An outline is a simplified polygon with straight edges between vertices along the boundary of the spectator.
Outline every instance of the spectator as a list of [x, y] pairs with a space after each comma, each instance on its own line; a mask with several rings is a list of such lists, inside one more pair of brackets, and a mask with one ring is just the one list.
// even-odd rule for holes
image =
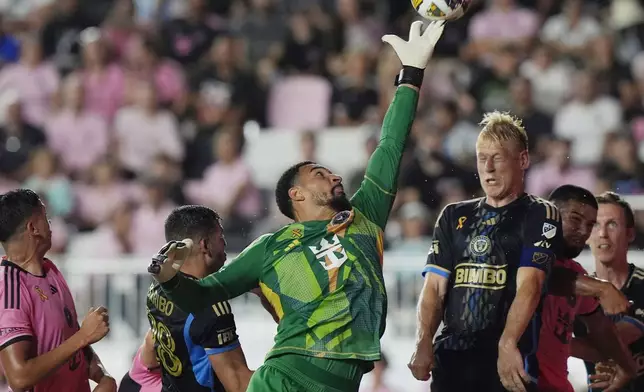
[[595, 176], [592, 170], [577, 166], [570, 160], [571, 144], [570, 140], [558, 139], [552, 139], [546, 143], [546, 157], [544, 161], [536, 166], [528, 172], [526, 190], [530, 193], [542, 197], [546, 197], [556, 188], [562, 184], [574, 184], [590, 190], [595, 189]]
[[442, 147], [445, 137], [434, 127], [430, 125], [419, 136], [413, 159], [401, 170], [400, 187], [403, 192], [409, 188], [413, 188], [420, 196], [420, 200], [431, 210], [437, 213], [442, 203], [442, 196], [438, 191], [439, 183], [451, 178], [459, 180], [468, 187], [475, 181], [474, 176], [469, 172], [451, 161], [444, 155]]
[[78, 257], [94, 257], [98, 254], [105, 258], [114, 258], [130, 254], [134, 247], [132, 237], [132, 227], [133, 213], [135, 206], [130, 203], [124, 203], [119, 206], [110, 214], [110, 218], [100, 225], [92, 232], [80, 234], [74, 237], [69, 246], [68, 255]]
[[184, 155], [183, 147], [178, 132], [176, 120], [171, 113], [158, 107], [156, 91], [151, 83], [141, 82], [133, 86], [135, 94], [135, 101], [134, 105], [120, 109], [116, 116], [114, 128], [119, 147], [119, 156], [125, 170], [129, 172], [130, 176], [143, 173], [151, 164], [154, 157], [160, 154], [166, 154], [176, 160], [181, 160]]
[[565, 0], [562, 13], [551, 17], [547, 20], [542, 28], [541, 35], [541, 39], [545, 42], [551, 45], [561, 54], [577, 57], [583, 57], [587, 48], [591, 43], [601, 32], [601, 26], [593, 17], [583, 14], [583, 0]]
[[534, 11], [516, 6], [515, 0], [489, 0], [487, 4], [487, 8], [472, 18], [469, 33], [471, 44], [471, 51], [474, 57], [489, 61], [498, 49], [505, 47], [509, 44], [513, 44], [525, 49], [529, 46], [531, 40], [538, 32], [539, 23], [538, 16]]
[[134, 212], [132, 218], [132, 224], [130, 232], [130, 242], [132, 254], [148, 256], [158, 251], [159, 247], [159, 243], [165, 243], [164, 223], [166, 218], [175, 206], [169, 198], [167, 184], [162, 180], [157, 178], [149, 177], [143, 179], [144, 187], [144, 194], [141, 203]]
[[354, 126], [370, 121], [374, 121], [374, 116], [377, 119], [378, 93], [372, 85], [369, 75], [369, 59], [366, 53], [352, 52], [354, 53], [345, 53], [343, 61], [343, 73], [335, 80], [334, 87], [334, 93], [332, 98], [333, 108], [333, 123], [337, 126]]
[[139, 29], [135, 21], [137, 8], [132, 0], [115, 0], [114, 4], [101, 27], [102, 33], [101, 48], [98, 53], [94, 52], [91, 56], [93, 65], [105, 65], [106, 56], [106, 45], [112, 50], [115, 59], [119, 60], [124, 56], [129, 42], [132, 37]]
[[75, 189], [76, 198], [78, 201], [77, 210], [79, 223], [79, 227], [83, 229], [93, 229], [106, 222], [118, 207], [133, 199], [134, 193], [131, 186], [121, 180], [118, 175], [118, 169], [111, 163], [107, 161], [103, 161], [94, 165], [90, 171], [89, 180], [85, 183], [78, 184]]
[[520, 66], [520, 74], [532, 82], [533, 90], [533, 98], [536, 108], [550, 115], [554, 115], [557, 111], [564, 103], [569, 96], [572, 74], [570, 67], [563, 63], [555, 60], [553, 56], [552, 49], [543, 44], [539, 44], [532, 53], [531, 57]]
[[324, 43], [320, 32], [314, 28], [304, 12], [295, 12], [290, 19], [290, 28], [286, 40], [284, 52], [281, 66], [288, 72], [320, 75], [324, 74], [325, 60]]
[[[133, 81], [151, 81], [157, 92], [156, 97], [161, 105], [168, 105], [178, 112], [182, 111], [186, 95], [185, 77], [180, 67], [172, 61], [163, 58], [158, 44], [152, 39], [142, 34], [138, 34], [133, 36], [129, 42], [126, 51], [126, 61], [128, 71], [126, 81], [127, 85], [131, 85]], [[135, 100], [136, 92], [126, 89], [126, 101], [130, 103]]]
[[452, 160], [463, 165], [472, 166], [475, 156], [476, 141], [479, 133], [479, 129], [471, 123], [459, 118], [459, 109], [456, 102], [450, 101], [445, 102], [440, 102], [435, 105], [432, 115], [432, 119], [439, 132], [445, 135], [444, 147], [444, 151], [447, 157]]
[[418, 254], [430, 248], [431, 242], [431, 237], [428, 230], [431, 227], [429, 223], [434, 221], [431, 216], [426, 206], [419, 201], [404, 203], [399, 210], [400, 238], [391, 244], [389, 251], [398, 255], [402, 253], [411, 254]]
[[588, 70], [577, 72], [575, 77], [574, 94], [573, 100], [562, 107], [558, 112], [555, 118], [554, 127], [555, 134], [560, 137], [570, 139], [573, 143], [572, 156], [574, 164], [593, 164], [599, 161], [606, 134], [615, 131], [622, 125], [622, 110], [617, 100], [609, 96], [599, 94], [595, 82], [597, 76]]
[[248, 51], [248, 60], [250, 64], [257, 64], [262, 58], [267, 58], [276, 63], [283, 53], [283, 43], [287, 34], [287, 25], [286, 18], [279, 8], [278, 1], [274, 0], [250, 0], [250, 9], [238, 29], [239, 34], [245, 39]]
[[207, 23], [208, 13], [206, 7], [206, 0], [187, 0], [187, 8], [183, 16], [166, 22], [161, 27], [160, 34], [162, 41], [165, 45], [165, 53], [172, 59], [185, 66], [191, 66], [197, 63], [205, 53], [209, 50], [211, 43], [218, 32]]
[[48, 149], [42, 148], [33, 152], [30, 162], [31, 168], [31, 174], [24, 183], [23, 186], [43, 195], [47, 199], [48, 214], [53, 217], [67, 217], [73, 212], [75, 200], [73, 196], [73, 191], [69, 181], [60, 170], [56, 156]]
[[638, 158], [636, 145], [631, 136], [621, 133], [616, 133], [608, 137], [606, 141], [605, 154], [597, 170], [599, 178], [606, 183], [607, 187], [621, 194], [641, 194], [644, 190], [644, 163]]
[[19, 41], [15, 37], [5, 31], [4, 17], [0, 12], [0, 69], [4, 64], [16, 62], [19, 58], [19, 54], [20, 46]]
[[512, 113], [522, 119], [523, 125], [529, 136], [528, 140], [529, 146], [529, 150], [533, 157], [537, 158], [534, 162], [538, 161], [545, 151], [543, 147], [543, 142], [553, 134], [553, 121], [552, 117], [542, 112], [535, 107], [533, 101], [534, 94], [532, 84], [529, 79], [522, 77], [517, 77], [511, 82], [510, 89], [510, 93], [512, 100]]
[[110, 61], [105, 40], [98, 28], [90, 28], [83, 31], [81, 35], [82, 51], [82, 69], [80, 73], [84, 89], [85, 107], [90, 113], [102, 116], [105, 121], [111, 123], [116, 112], [123, 102], [125, 77], [122, 68], [116, 63]]
[[40, 44], [32, 35], [21, 40], [22, 46], [19, 63], [9, 64], [0, 70], [0, 91], [15, 90], [19, 95], [25, 121], [35, 126], [42, 126], [49, 114], [51, 98], [58, 88], [59, 78], [55, 68], [48, 62], [43, 60], [42, 52]]
[[51, 116], [45, 127], [50, 148], [59, 155], [62, 166], [65, 170], [78, 176], [105, 156], [108, 151], [109, 137], [107, 124], [103, 118], [92, 113], [84, 110], [84, 89], [80, 78], [71, 74], [65, 80], [62, 87], [62, 108]]
[[46, 139], [45, 135], [41, 129], [25, 122], [22, 113], [22, 107], [19, 101], [17, 94], [11, 91], [6, 91], [5, 95], [12, 95], [8, 99], [7, 113], [5, 119], [5, 124], [0, 127], [0, 143], [3, 147], [0, 157], [0, 173], [14, 179], [19, 179], [23, 177], [24, 173], [22, 172], [32, 153], [37, 149], [45, 145]]
[[78, 39], [81, 32], [86, 28], [92, 26], [91, 22], [84, 18], [79, 6], [79, 0], [56, 0], [54, 4], [53, 14], [51, 18], [44, 27], [41, 34], [41, 40], [44, 56], [50, 59], [59, 71], [65, 74], [69, 72], [79, 64], [79, 48]]
[[309, 161], [318, 162], [316, 151], [317, 151], [317, 145], [318, 147], [316, 133], [313, 131], [305, 131], [300, 135], [301, 158], [302, 161]]
[[239, 137], [231, 130], [226, 130], [218, 135], [216, 142], [213, 146], [218, 161], [207, 169], [201, 182], [193, 185], [189, 197], [194, 203], [207, 205], [216, 210], [222, 218], [227, 221], [227, 231], [233, 231], [237, 228], [240, 230], [257, 217], [260, 211], [261, 207], [259, 194], [252, 181], [252, 175], [248, 167], [241, 158], [241, 150]]

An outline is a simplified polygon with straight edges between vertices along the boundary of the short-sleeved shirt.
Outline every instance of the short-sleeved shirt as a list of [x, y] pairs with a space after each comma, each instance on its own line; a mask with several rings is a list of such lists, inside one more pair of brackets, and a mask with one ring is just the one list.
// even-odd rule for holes
[[134, 359], [129, 373], [131, 380], [137, 383], [139, 387], [138, 392], [161, 392], [162, 384], [162, 378], [160, 368], [152, 369], [147, 368], [141, 361], [141, 349], [139, 348]]
[[[33, 275], [4, 258], [0, 264], [0, 346], [0, 350], [20, 341], [31, 341], [35, 348], [35, 354], [39, 356], [55, 349], [79, 330], [76, 310], [72, 295], [63, 276], [53, 263], [46, 258], [43, 262], [43, 276]], [[65, 391], [74, 392], [89, 392], [88, 358], [80, 349], [64, 364], [34, 387], [33, 392]]]
[[[544, 299], [542, 314], [542, 324], [537, 355], [539, 362], [539, 386], [540, 390], [548, 391], [575, 392], [568, 380], [567, 363], [570, 353], [570, 343], [572, 338], [574, 323], [576, 316], [589, 315], [597, 311], [601, 311], [598, 300], [594, 297], [586, 296], [572, 296], [568, 297], [549, 295]], [[574, 260], [568, 259], [559, 259], [555, 262], [555, 266], [572, 270], [579, 274], [586, 275], [584, 268]]]
[[[633, 304], [630, 309], [629, 314], [625, 315], [611, 316], [614, 323], [629, 323], [640, 329], [644, 334], [644, 269], [637, 267], [633, 264], [629, 264], [629, 273], [627, 281], [621, 289], [623, 293]], [[637, 367], [637, 377], [626, 387], [620, 390], [620, 392], [639, 392], [644, 390], [644, 336], [629, 345], [629, 348], [632, 354]], [[581, 323], [575, 323], [575, 336], [584, 337], [587, 333], [586, 327]], [[585, 365], [589, 374], [594, 374], [594, 364], [586, 361]]]
[[[224, 387], [215, 374], [208, 357], [238, 348], [240, 344], [238, 338], [231, 306], [227, 301], [217, 302], [210, 307], [196, 314], [187, 313], [183, 311], [165, 296], [158, 283], [154, 282], [150, 287], [147, 296], [147, 305], [148, 319], [154, 336], [156, 355], [161, 366], [163, 391], [218, 391], [225, 392]], [[191, 278], [188, 274], [183, 276]]]
[[[443, 317], [444, 327], [436, 342], [437, 349], [456, 350], [486, 350], [492, 353], [497, 353], [497, 344], [504, 329], [508, 312], [516, 293], [516, 278], [519, 268], [525, 267], [536, 268], [548, 272], [562, 246], [561, 218], [557, 208], [546, 200], [525, 194], [508, 205], [498, 208], [490, 206], [481, 198], [448, 205], [441, 214], [434, 231], [433, 241], [423, 273], [435, 273], [449, 279]], [[519, 343], [519, 348], [525, 357], [526, 369], [536, 382], [538, 375], [536, 352], [540, 322], [540, 306]]]

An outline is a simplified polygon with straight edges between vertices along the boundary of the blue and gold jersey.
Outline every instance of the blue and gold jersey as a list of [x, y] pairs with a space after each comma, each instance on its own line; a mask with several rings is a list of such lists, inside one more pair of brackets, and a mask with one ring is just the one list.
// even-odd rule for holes
[[[147, 313], [149, 322], [155, 341], [155, 349], [162, 372], [162, 392], [201, 391], [206, 392], [224, 392], [225, 390], [215, 373], [208, 357], [235, 349], [240, 346], [231, 307], [227, 301], [219, 302], [196, 314], [186, 313], [166, 297], [157, 282], [153, 282], [147, 294]], [[193, 278], [185, 274], [179, 273], [188, 278]]]
[[[516, 291], [516, 277], [518, 269], [524, 267], [537, 268], [548, 272], [563, 244], [560, 214], [556, 207], [547, 201], [525, 194], [511, 203], [498, 209], [486, 204], [483, 198], [448, 205], [443, 211], [435, 227], [433, 241], [423, 273], [435, 273], [449, 278], [447, 295], [444, 301], [443, 329], [436, 343], [438, 347], [449, 350], [490, 349], [495, 351], [505, 325], [505, 321]], [[538, 311], [524, 335], [525, 341], [520, 344], [520, 349], [526, 356], [535, 354], [540, 323]]]
[[[610, 316], [615, 324], [624, 323], [628, 323], [634, 325], [644, 333], [644, 269], [637, 267], [633, 264], [629, 264], [629, 277], [621, 290], [628, 299], [633, 302], [628, 314], [620, 315]], [[629, 345], [630, 350], [637, 366], [637, 377], [625, 387], [619, 390], [621, 392], [635, 392], [644, 391], [644, 336]], [[586, 326], [580, 321], [576, 321], [574, 327], [575, 336], [580, 337], [586, 336], [588, 332]], [[589, 374], [595, 374], [594, 363], [589, 362], [585, 362], [586, 368]]]

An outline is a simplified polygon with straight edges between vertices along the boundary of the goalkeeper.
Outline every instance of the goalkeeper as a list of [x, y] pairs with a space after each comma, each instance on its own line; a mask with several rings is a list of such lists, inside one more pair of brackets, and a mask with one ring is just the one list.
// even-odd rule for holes
[[403, 152], [414, 118], [424, 71], [443, 29], [443, 23], [431, 23], [421, 35], [422, 22], [413, 22], [408, 42], [394, 35], [385, 35], [382, 40], [391, 45], [404, 66], [396, 81], [398, 88], [384, 120], [379, 146], [371, 157], [361, 187], [350, 201], [346, 198], [341, 178], [324, 167], [312, 162], [301, 162], [288, 169], [279, 179], [276, 189], [276, 200], [281, 212], [296, 221], [272, 234], [267, 234], [257, 239], [225, 268], [198, 281], [186, 279], [176, 273], [181, 264], [181, 257], [173, 245], [149, 267], [169, 298], [184, 311], [194, 313], [217, 302], [236, 297], [259, 286], [280, 319], [274, 346], [268, 353], [264, 364], [252, 375], [248, 392], [326, 391], [349, 392], [358, 390], [362, 376], [373, 368], [373, 362], [380, 359], [380, 339], [385, 329], [387, 299], [382, 271], [383, 233], [395, 196], [398, 173]]

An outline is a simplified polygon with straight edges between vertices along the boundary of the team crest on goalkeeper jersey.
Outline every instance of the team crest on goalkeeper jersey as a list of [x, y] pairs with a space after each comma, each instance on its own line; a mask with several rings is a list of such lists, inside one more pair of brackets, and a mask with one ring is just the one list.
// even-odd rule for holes
[[334, 225], [338, 225], [343, 223], [346, 222], [349, 217], [350, 217], [351, 213], [350, 211], [344, 211], [337, 213], [333, 218], [331, 222]]

